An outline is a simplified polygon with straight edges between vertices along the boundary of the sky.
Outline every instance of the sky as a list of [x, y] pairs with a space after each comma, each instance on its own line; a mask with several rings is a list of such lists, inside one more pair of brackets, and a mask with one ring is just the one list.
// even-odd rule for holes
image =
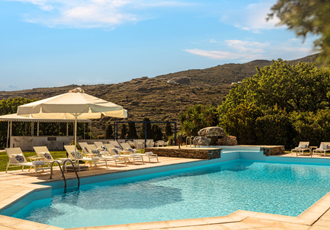
[[284, 26], [277, 26], [278, 18], [266, 22], [267, 13], [277, 0], [127, 0], [0, 0], [0, 91], [8, 91], [46, 87], [55, 87], [74, 84], [110, 84], [128, 81], [145, 76], [151, 77], [191, 69], [200, 69], [228, 63], [243, 63], [258, 59], [271, 60], [281, 58], [287, 60], [297, 59], [315, 53], [313, 46], [313, 37], [308, 37], [304, 42]]

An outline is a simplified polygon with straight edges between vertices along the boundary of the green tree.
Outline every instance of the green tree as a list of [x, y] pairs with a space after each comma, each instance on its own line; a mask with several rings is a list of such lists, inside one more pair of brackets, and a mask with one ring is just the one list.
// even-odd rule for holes
[[294, 30], [298, 37], [303, 37], [304, 41], [308, 34], [317, 35], [318, 39], [314, 41], [314, 47], [321, 52], [318, 58], [321, 62], [329, 64], [330, 62], [330, 26], [329, 19], [330, 5], [330, 1], [322, 0], [278, 0], [276, 4], [271, 7], [271, 12], [268, 16], [267, 20], [272, 18], [276, 15], [280, 20], [279, 25], [287, 25], [290, 30]]
[[[147, 139], [153, 139], [153, 135], [151, 127], [151, 124], [149, 123], [147, 123]], [[145, 123], [143, 123], [142, 126], [142, 130], [139, 135], [140, 140], [141, 139], [145, 139]], [[150, 119], [148, 118], [144, 118], [143, 121], [150, 121]]]
[[181, 125], [182, 131], [183, 129], [187, 136], [197, 136], [197, 133], [200, 129], [211, 126], [216, 126], [218, 123], [218, 119], [217, 115], [216, 110], [212, 105], [206, 105], [196, 104], [195, 106], [191, 107], [188, 108], [184, 113], [180, 114], [179, 118]]
[[232, 88], [227, 96], [225, 101], [222, 105], [218, 107], [218, 111], [221, 116], [227, 112], [229, 108], [234, 108], [240, 104], [246, 102], [254, 104], [264, 110], [272, 109], [276, 104], [280, 110], [286, 110], [289, 114], [293, 111], [299, 111], [303, 112], [308, 111], [316, 111], [319, 109], [326, 109], [329, 105], [330, 99], [329, 89], [330, 91], [330, 71], [324, 68], [319, 69], [311, 63], [300, 63], [292, 65], [280, 59], [277, 61], [273, 61], [271, 66], [267, 66], [261, 69], [257, 68], [257, 74], [250, 78], [243, 79], [243, 83]]
[[106, 129], [106, 139], [113, 139], [114, 138], [113, 133], [112, 125], [110, 124], [109, 124]]
[[255, 129], [257, 138], [257, 144], [270, 145], [284, 145], [288, 148], [293, 147], [294, 130], [290, 121], [289, 114], [284, 110], [279, 110], [276, 105], [273, 109], [264, 112], [264, 116], [261, 116], [256, 119]]
[[162, 130], [157, 124], [153, 124], [155, 125], [152, 125], [153, 139], [154, 141], [163, 140], [163, 135]]
[[330, 109], [325, 109], [314, 112], [301, 112], [303, 113], [295, 112], [291, 113], [290, 118], [293, 127], [295, 132], [295, 136], [294, 143], [296, 147], [300, 140], [301, 141], [305, 140], [310, 141], [310, 145], [318, 146], [321, 141], [326, 141], [330, 140]]
[[188, 108], [184, 113], [180, 114], [179, 118], [181, 125], [182, 131], [183, 129], [187, 136], [196, 136], [198, 131], [203, 128], [211, 126], [215, 126], [218, 124], [218, 120], [216, 110], [212, 105], [206, 105], [196, 104], [195, 106], [191, 107]]
[[220, 122], [220, 126], [224, 128], [226, 132], [237, 137], [238, 144], [256, 144], [257, 140], [256, 132], [255, 127], [256, 119], [263, 115], [261, 109], [254, 105], [246, 102], [240, 104], [235, 108], [230, 108], [222, 118]]
[[138, 139], [138, 136], [137, 135], [135, 123], [129, 123], [128, 134], [128, 139]]
[[126, 139], [127, 129], [126, 124], [123, 124], [121, 129], [121, 133], [119, 138], [122, 139]]
[[[20, 98], [15, 98], [5, 99], [0, 101], [0, 115], [13, 114], [17, 112], [17, 107], [21, 105], [36, 101], [38, 99], [29, 99], [18, 97]], [[31, 123], [21, 122], [13, 122], [13, 135], [21, 136], [30, 134], [31, 127]], [[8, 122], [0, 122], [0, 148], [3, 148], [2, 149], [6, 146], [7, 138], [7, 130]]]
[[166, 123], [165, 130], [165, 137], [167, 141], [169, 137], [172, 136], [173, 132], [172, 133], [172, 128], [170, 123]]

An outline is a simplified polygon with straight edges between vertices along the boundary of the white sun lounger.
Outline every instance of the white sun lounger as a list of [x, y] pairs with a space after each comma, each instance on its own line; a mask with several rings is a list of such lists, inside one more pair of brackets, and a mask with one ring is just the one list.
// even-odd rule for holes
[[94, 142], [94, 144], [97, 148], [98, 147], [104, 146], [103, 142]]
[[[64, 145], [64, 147], [66, 150], [70, 159], [79, 163], [79, 159], [80, 160], [87, 162], [85, 164], [88, 162], [93, 162], [96, 170], [96, 164], [99, 163], [100, 158], [98, 157], [86, 157], [82, 156], [77, 158], [78, 157], [76, 157], [71, 153], [74, 153], [75, 149], [75, 146], [73, 145]], [[76, 151], [78, 151], [77, 149]]]
[[[45, 163], [45, 161], [39, 161], [27, 162], [26, 158], [25, 158], [23, 153], [20, 147], [16, 147], [18, 148], [7, 148], [5, 149], [7, 154], [9, 158], [9, 161], [6, 168], [6, 174], [8, 170], [8, 169], [11, 165], [18, 166], [22, 166], [22, 172], [24, 168], [24, 166], [33, 167], [34, 167], [36, 173], [36, 177], [38, 175], [37, 172], [37, 170], [43, 170], [44, 172], [44, 168], [42, 167]], [[38, 166], [41, 166], [41, 168], [38, 168]]]
[[121, 151], [115, 148], [111, 148], [113, 149], [109, 149], [112, 154], [114, 155], [118, 155], [124, 157], [130, 161], [131, 160], [133, 160], [133, 162], [135, 165], [137, 161], [142, 161], [143, 165], [144, 163], [143, 156], [142, 156], [139, 154], [132, 153], [126, 150], [127, 151]]
[[157, 162], [159, 162], [158, 155], [153, 153], [154, 152], [144, 152], [146, 153], [142, 154], [141, 150], [138, 150], [131, 148], [129, 144], [125, 143], [121, 143], [122, 147], [131, 153], [135, 154], [139, 154], [137, 155], [144, 157], [148, 157], [150, 163], [152, 158], [157, 159]]
[[93, 150], [95, 154], [96, 149], [99, 153], [100, 160], [105, 161], [107, 166], [107, 162], [110, 161], [114, 161], [116, 166], [119, 166], [116, 164], [121, 163], [122, 163], [126, 165], [127, 166], [126, 158], [119, 155], [114, 155], [110, 154], [110, 151], [104, 150], [102, 147], [96, 148], [95, 145], [87, 145], [86, 148], [89, 153], [93, 154]]
[[317, 153], [323, 153], [325, 157], [326, 153], [326, 152], [330, 151], [330, 142], [321, 142], [320, 145], [320, 147], [316, 149], [313, 150], [313, 155], [315, 155]]
[[33, 148], [36, 153], [38, 157], [40, 157], [42, 161], [45, 161], [45, 163], [51, 164], [54, 160], [51, 154], [50, 153], [50, 152], [46, 146], [34, 146]]
[[78, 143], [82, 150], [84, 154], [87, 154], [88, 152], [88, 150], [86, 150], [86, 146], [89, 144], [86, 142], [78, 142]]
[[296, 156], [300, 154], [303, 155], [304, 151], [309, 151], [310, 155], [311, 153], [311, 149], [309, 147], [309, 143], [311, 142], [300, 142], [298, 146], [299, 147], [295, 147], [297, 148], [291, 150], [291, 154], [292, 153], [296, 152]]

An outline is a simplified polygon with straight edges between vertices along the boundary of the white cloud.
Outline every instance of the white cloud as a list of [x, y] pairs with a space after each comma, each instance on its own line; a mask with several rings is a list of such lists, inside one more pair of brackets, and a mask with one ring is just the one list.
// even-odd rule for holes
[[240, 52], [245, 52], [258, 53], [262, 53], [265, 51], [261, 48], [263, 48], [270, 44], [268, 43], [263, 43], [254, 41], [250, 42], [252, 41], [231, 40], [226, 40], [225, 43], [226, 43], [228, 47], [235, 49]]
[[270, 11], [270, 8], [277, 2], [274, 0], [270, 0], [268, 1], [255, 4], [251, 4], [242, 9], [230, 11], [226, 13], [221, 17], [221, 21], [225, 23], [234, 25], [234, 26], [243, 30], [250, 30], [255, 33], [259, 33], [263, 30], [268, 29], [273, 29], [284, 28], [275, 25], [280, 21], [277, 17], [273, 18], [272, 20], [266, 21], [267, 15]]
[[266, 59], [268, 60], [281, 58], [286, 60], [290, 60], [300, 58], [314, 53], [311, 48], [312, 44], [308, 42], [302, 45], [300, 41], [296, 41], [295, 44], [292, 39], [287, 40], [289, 41], [283, 43], [275, 42], [264, 42], [235, 40], [225, 40], [224, 42], [216, 41], [217, 44], [225, 44], [221, 49], [209, 50], [205, 50], [196, 48], [192, 49], [185, 49], [184, 51], [188, 52], [195, 55], [201, 56], [212, 59], [223, 60], [235, 60], [235, 59], [239, 62], [244, 62], [251, 61], [257, 59]]
[[123, 23], [140, 21], [145, 19], [144, 15], [143, 17], [132, 11], [139, 9], [143, 9], [155, 7], [183, 7], [190, 4], [177, 1], [165, 1], [143, 0], [131, 1], [133, 0], [52, 0], [8, 0], [11, 1], [17, 1], [25, 3], [29, 3], [37, 6], [41, 9], [42, 13], [38, 15], [31, 15], [27, 14], [25, 17], [25, 21], [33, 23], [37, 23], [44, 24], [50, 27], [62, 26], [66, 27], [83, 28], [93, 28], [100, 27], [113, 28]]
[[187, 49], [184, 51], [197, 55], [202, 56], [213, 59], [224, 60], [241, 59], [241, 61], [256, 59], [257, 59], [261, 56], [257, 54], [239, 53], [232, 52], [218, 51], [210, 51], [198, 49]]

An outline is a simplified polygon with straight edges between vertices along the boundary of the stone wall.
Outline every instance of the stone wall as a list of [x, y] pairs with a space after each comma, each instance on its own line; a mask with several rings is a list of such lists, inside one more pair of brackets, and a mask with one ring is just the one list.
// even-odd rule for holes
[[264, 155], [268, 156], [275, 155], [280, 155], [285, 153], [285, 147], [283, 146], [273, 146], [265, 147], [267, 146], [262, 146], [261, 145], [260, 150], [264, 151]]
[[146, 152], [150, 151], [158, 155], [158, 156], [173, 157], [189, 158], [200, 159], [213, 159], [220, 158], [221, 156], [221, 149], [188, 149], [168, 148], [158, 148], [154, 147], [156, 148], [146, 148], [145, 151]]

